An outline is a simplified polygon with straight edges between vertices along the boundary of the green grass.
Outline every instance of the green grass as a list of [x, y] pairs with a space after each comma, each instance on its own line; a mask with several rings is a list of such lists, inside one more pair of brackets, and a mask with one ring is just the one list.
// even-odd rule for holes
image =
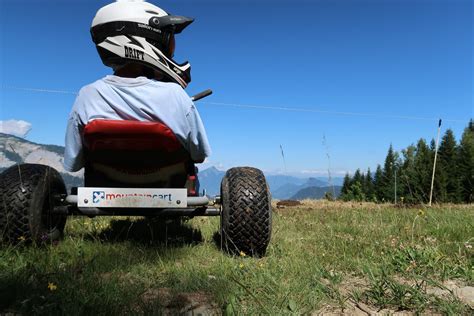
[[59, 243], [40, 247], [20, 245], [0, 248], [0, 312], [19, 312], [25, 314], [160, 314], [165, 294], [145, 295], [153, 290], [165, 289], [172, 300], [179, 300], [183, 293], [200, 293], [211, 299], [224, 314], [305, 314], [313, 312], [327, 304], [341, 308], [348, 300], [390, 310], [433, 311], [449, 314], [468, 314], [472, 311], [453, 296], [437, 297], [426, 293], [426, 288], [441, 287], [444, 280], [452, 280], [467, 285], [474, 285], [474, 208], [470, 206], [446, 206], [429, 209], [408, 209], [366, 204], [307, 202], [302, 207], [282, 209], [274, 211], [272, 241], [264, 258], [232, 257], [219, 251], [218, 218], [196, 218], [182, 223], [150, 221], [139, 218], [74, 218], [68, 221], [64, 239]]

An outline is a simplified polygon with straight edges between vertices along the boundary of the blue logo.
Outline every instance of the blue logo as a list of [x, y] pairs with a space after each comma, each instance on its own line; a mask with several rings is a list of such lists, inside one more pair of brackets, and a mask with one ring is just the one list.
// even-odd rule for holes
[[105, 199], [105, 192], [103, 191], [93, 191], [93, 203], [99, 203], [100, 201]]

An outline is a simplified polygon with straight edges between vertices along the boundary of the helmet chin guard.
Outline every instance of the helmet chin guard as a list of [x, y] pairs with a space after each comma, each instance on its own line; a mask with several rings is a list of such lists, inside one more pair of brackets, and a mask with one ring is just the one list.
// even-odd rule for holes
[[144, 1], [121, 0], [106, 6], [98, 11], [92, 23], [91, 34], [100, 56], [105, 65], [113, 68], [130, 63], [139, 63], [162, 73], [170, 80], [180, 84], [184, 89], [191, 80], [190, 70], [192, 66], [187, 62], [180, 64], [172, 59], [174, 48], [174, 34], [178, 34], [195, 20], [191, 18], [170, 15], [160, 8]]

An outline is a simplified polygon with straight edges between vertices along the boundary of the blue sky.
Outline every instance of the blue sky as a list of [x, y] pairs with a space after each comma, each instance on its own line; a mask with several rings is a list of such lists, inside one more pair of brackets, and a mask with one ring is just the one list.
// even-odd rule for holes
[[[330, 154], [333, 173], [338, 174], [383, 163], [389, 144], [399, 151], [421, 138], [431, 139], [436, 136], [437, 118], [444, 118], [443, 129], [452, 128], [458, 140], [473, 113], [473, 2], [469, 0], [409, 0], [229, 1], [168, 0], [151, 2], [174, 14], [195, 17], [196, 21], [177, 37], [176, 61], [191, 61], [193, 81], [186, 91], [191, 95], [211, 87], [215, 93], [197, 104], [214, 151], [208, 163], [224, 168], [240, 165], [249, 165], [276, 172], [285, 170], [280, 153], [280, 144], [284, 147], [287, 173], [302, 172], [325, 173], [328, 165], [323, 136]], [[101, 62], [90, 39], [89, 28], [95, 12], [109, 1], [0, 0], [1, 60], [0, 120], [23, 120], [33, 124], [27, 140], [63, 145], [67, 117], [75, 97], [72, 93], [52, 93], [18, 90], [11, 87], [35, 88], [73, 92], [111, 72]]]

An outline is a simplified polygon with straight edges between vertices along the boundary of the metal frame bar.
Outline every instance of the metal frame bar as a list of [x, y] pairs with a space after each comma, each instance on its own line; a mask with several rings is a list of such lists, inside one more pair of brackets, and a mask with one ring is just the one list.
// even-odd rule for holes
[[[207, 196], [188, 196], [187, 199], [187, 205], [190, 206], [205, 206], [209, 205], [211, 201], [209, 199]], [[64, 198], [64, 203], [67, 205], [77, 205], [78, 201], [78, 196], [76, 195], [69, 195]]]
[[192, 216], [220, 216], [220, 208], [215, 207], [179, 208], [156, 209], [150, 208], [80, 208], [76, 206], [71, 205], [67, 206], [56, 206], [51, 212], [56, 214], [73, 215], [98, 216]]
[[55, 206], [52, 212], [56, 214], [73, 215], [98, 216], [192, 216], [220, 216], [221, 212], [220, 208], [215, 206], [216, 202], [219, 203], [221, 197], [217, 196], [211, 201], [207, 196], [187, 197], [187, 208], [106, 208], [84, 207], [77, 207], [78, 195], [70, 195], [60, 197], [62, 205]]

